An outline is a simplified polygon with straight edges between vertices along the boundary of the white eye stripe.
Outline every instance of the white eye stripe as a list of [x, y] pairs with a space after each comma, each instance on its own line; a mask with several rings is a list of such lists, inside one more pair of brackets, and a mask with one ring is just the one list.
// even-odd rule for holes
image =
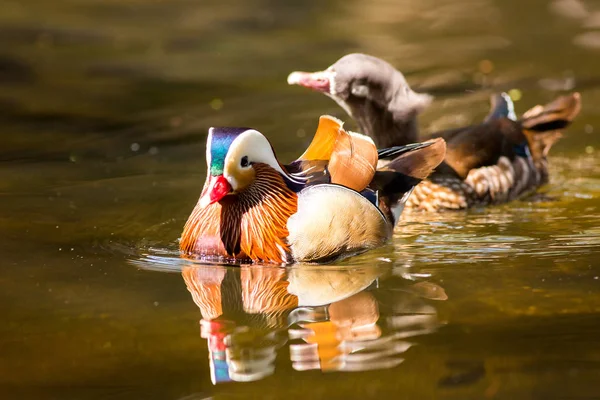
[[[225, 167], [224, 176], [230, 183], [235, 190], [238, 182], [235, 177], [236, 172], [241, 172], [241, 168], [245, 169], [250, 168], [252, 163], [263, 163], [268, 165], [282, 174], [286, 175], [276, 158], [269, 142], [263, 134], [255, 130], [251, 129], [239, 135], [231, 144], [225, 159]], [[243, 157], [248, 157], [248, 167], [242, 167], [241, 161]]]

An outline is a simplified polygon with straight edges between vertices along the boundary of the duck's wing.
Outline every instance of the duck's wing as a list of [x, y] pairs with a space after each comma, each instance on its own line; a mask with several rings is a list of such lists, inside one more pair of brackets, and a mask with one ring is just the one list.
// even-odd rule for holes
[[[425, 142], [406, 146], [404, 151], [400, 148], [395, 150], [400, 154], [393, 159], [382, 164], [377, 170], [369, 187], [378, 193], [379, 206], [389, 222], [393, 225], [398, 221], [403, 208], [413, 188], [424, 179], [428, 177], [444, 158], [446, 150], [446, 144], [442, 137]], [[390, 150], [387, 154], [392, 154], [396, 151]]]
[[319, 118], [317, 130], [310, 144], [306, 150], [298, 159], [299, 160], [307, 161], [322, 160], [329, 160], [334, 149], [337, 140], [340, 133], [343, 129], [343, 122], [336, 118], [328, 115], [324, 115]]
[[520, 126], [516, 121], [516, 116], [514, 110], [514, 104], [509, 95], [503, 92], [491, 95], [491, 108], [483, 123], [433, 133], [430, 137], [440, 137], [445, 139], [447, 143], [447, 152], [445, 162], [435, 171], [439, 175], [452, 176], [465, 179], [472, 169], [496, 164], [500, 156], [514, 157], [514, 150], [508, 142], [512, 140], [519, 144], [526, 143], [525, 138], [521, 131]]
[[[382, 167], [377, 169], [376, 176], [380, 176], [380, 172], [390, 172], [399, 173], [415, 179], [422, 180], [426, 178], [440, 163], [444, 157], [446, 149], [446, 144], [443, 139], [438, 138], [424, 142], [405, 146], [401, 146], [396, 150], [398, 155], [388, 162]], [[377, 190], [383, 190], [383, 187], [378, 187]]]
[[343, 129], [343, 124], [340, 120], [327, 115], [320, 117], [317, 129], [312, 141], [304, 153], [296, 160], [289, 164], [283, 167], [292, 177], [297, 177], [305, 181], [307, 186], [322, 183], [330, 183], [331, 179], [329, 172], [327, 168], [334, 150], [337, 139]]
[[483, 124], [477, 125], [472, 125], [435, 132], [430, 135], [430, 138], [436, 138], [440, 137], [448, 142], [453, 140], [456, 137], [462, 135], [464, 140], [465, 133], [468, 132], [474, 135], [478, 134], [477, 130], [479, 129], [481, 125], [501, 119], [508, 119], [513, 121], [517, 120], [514, 108], [514, 103], [507, 93], [494, 93], [490, 98], [490, 102], [491, 106], [488, 114], [484, 119]]
[[449, 174], [448, 166], [459, 178], [465, 179], [472, 169], [496, 164], [500, 156], [506, 156], [512, 159], [514, 155], [513, 143], [518, 144], [524, 143], [526, 139], [518, 122], [513, 121], [507, 118], [498, 118], [489, 120], [481, 124], [463, 128], [452, 135], [439, 135], [447, 140], [447, 150], [443, 168], [438, 169], [438, 173]]
[[299, 193], [297, 212], [289, 218], [287, 225], [289, 233], [288, 240], [294, 260], [308, 262], [322, 262], [331, 261], [342, 255], [353, 255], [381, 245], [389, 238], [403, 206], [413, 187], [428, 175], [443, 160], [445, 149], [444, 139], [438, 139], [411, 147], [407, 151], [397, 150], [400, 155], [393, 159], [384, 167], [373, 173], [369, 188], [378, 193], [378, 208], [366, 194], [338, 184], [326, 184], [310, 186]]
[[378, 156], [380, 161], [391, 160], [403, 154], [408, 153], [412, 151], [430, 146], [434, 142], [430, 140], [430, 141], [419, 143], [415, 143], [402, 146], [396, 146], [388, 148], [378, 150]]
[[560, 138], [560, 134], [556, 131], [564, 128], [570, 124], [580, 111], [581, 107], [581, 99], [579, 93], [574, 93], [569, 95], [560, 97], [545, 105], [538, 105], [529, 110], [519, 119], [515, 121], [511, 117], [512, 102], [508, 96], [499, 95], [493, 98], [493, 110], [482, 124], [437, 133], [433, 135], [445, 138], [448, 146], [446, 158], [444, 164], [452, 169], [460, 177], [465, 179], [471, 170], [497, 164], [499, 157], [504, 156], [514, 160], [514, 156], [529, 157], [530, 150], [534, 160], [546, 154], [553, 143]]
[[311, 143], [305, 152], [295, 162], [285, 167], [291, 175], [303, 175], [309, 184], [322, 183], [335, 183], [359, 191], [364, 190], [372, 179], [376, 168], [378, 157], [377, 150], [372, 140], [365, 135], [345, 131], [341, 121], [333, 117], [325, 115], [320, 117], [319, 124], [317, 131]]
[[372, 180], [377, 167], [378, 157], [377, 149], [371, 138], [364, 135], [352, 132], [342, 132], [339, 136], [334, 148], [328, 167], [331, 178], [331, 183], [339, 184], [348, 187], [357, 191], [363, 191], [369, 184]]

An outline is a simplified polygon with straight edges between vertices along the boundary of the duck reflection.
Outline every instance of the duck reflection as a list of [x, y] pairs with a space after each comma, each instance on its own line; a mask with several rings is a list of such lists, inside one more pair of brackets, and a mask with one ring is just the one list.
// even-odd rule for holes
[[227, 269], [221, 266], [195, 266], [183, 268], [182, 273], [185, 283], [201, 313], [201, 337], [207, 339], [209, 352], [211, 379], [213, 383], [232, 381], [254, 381], [272, 374], [277, 350], [286, 343], [286, 336], [283, 330], [287, 323], [287, 314], [297, 306], [297, 297], [287, 292], [288, 282], [284, 280], [285, 270], [267, 267], [244, 267]]
[[235, 381], [256, 381], [274, 373], [277, 356], [283, 357], [288, 352], [281, 348], [287, 347], [293, 368], [299, 371], [318, 369], [325, 371], [353, 371], [391, 368], [403, 362], [402, 354], [412, 345], [406, 338], [434, 331], [439, 325], [436, 309], [425, 300], [445, 300], [445, 294], [442, 288], [430, 282], [407, 282], [400, 291], [396, 282], [393, 289], [382, 291], [379, 287], [382, 277], [389, 267], [331, 267], [295, 266], [287, 269], [263, 266], [231, 268], [227, 267], [190, 265], [183, 268], [182, 275], [194, 301], [201, 311], [201, 337], [207, 340], [212, 383]]

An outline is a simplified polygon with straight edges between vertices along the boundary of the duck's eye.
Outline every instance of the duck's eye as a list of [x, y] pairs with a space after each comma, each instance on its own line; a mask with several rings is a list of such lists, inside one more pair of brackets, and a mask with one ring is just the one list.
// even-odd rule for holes
[[351, 88], [351, 92], [354, 96], [359, 97], [367, 97], [367, 96], [369, 92], [369, 88], [365, 83], [361, 82], [354, 82]]
[[242, 157], [241, 162], [241, 167], [245, 167], [244, 168], [249, 166], [249, 161], [247, 156], [243, 156], [245, 157]]

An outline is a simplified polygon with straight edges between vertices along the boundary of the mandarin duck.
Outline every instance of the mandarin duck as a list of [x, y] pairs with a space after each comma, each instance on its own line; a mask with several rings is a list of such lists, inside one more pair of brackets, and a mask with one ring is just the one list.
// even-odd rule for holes
[[[551, 147], [561, 136], [558, 130], [567, 126], [579, 113], [581, 105], [579, 92], [558, 98], [545, 106], [537, 105], [517, 120], [512, 102], [507, 94], [492, 96], [492, 110], [482, 124], [433, 133], [430, 137], [443, 137], [447, 143], [447, 150], [445, 159], [429, 178], [418, 185], [406, 205], [406, 209], [419, 209], [433, 211], [448, 209], [460, 209], [509, 201], [529, 193], [548, 181], [547, 155]], [[335, 100], [355, 121], [364, 134], [370, 136], [378, 147], [396, 146], [423, 140], [418, 134], [417, 115], [431, 103], [432, 95], [413, 92], [401, 73], [388, 63], [375, 57], [363, 54], [350, 54], [343, 57], [324, 71], [314, 72], [293, 72], [288, 77], [288, 83], [303, 86], [325, 94]]]
[[332, 117], [321, 116], [316, 134], [306, 151], [294, 162], [286, 166], [279, 162], [268, 139], [257, 130], [246, 128], [211, 128], [206, 140], [207, 178], [199, 200], [186, 223], [180, 241], [180, 250], [184, 256], [240, 263], [255, 262], [284, 264], [296, 262], [324, 263], [357, 254], [382, 245], [389, 239], [413, 187], [430, 174], [445, 157], [445, 141], [440, 137], [427, 142], [378, 150], [368, 136], [345, 131], [340, 121]]

